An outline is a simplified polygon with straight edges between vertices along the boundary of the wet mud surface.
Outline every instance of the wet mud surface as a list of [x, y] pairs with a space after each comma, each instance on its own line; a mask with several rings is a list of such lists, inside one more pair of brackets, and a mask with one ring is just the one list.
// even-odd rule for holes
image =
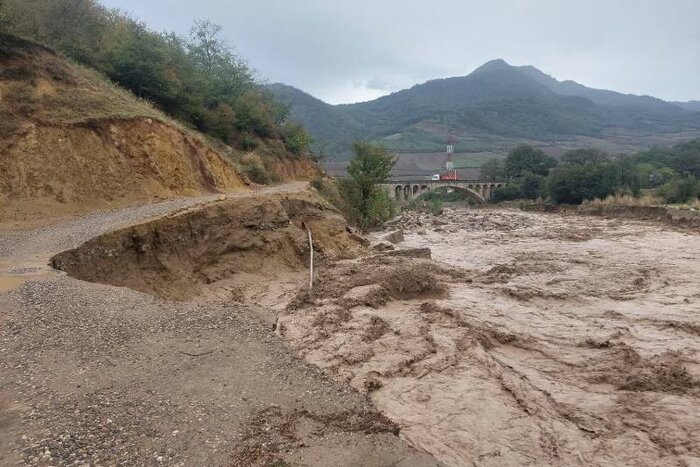
[[[307, 360], [330, 370], [361, 391], [367, 391], [378, 408], [400, 428], [401, 436], [414, 446], [425, 449], [447, 465], [700, 465], [700, 235], [690, 230], [681, 231], [660, 224], [572, 215], [529, 213], [512, 210], [473, 210], [450, 208], [440, 217], [409, 213], [388, 230], [403, 229], [403, 235], [390, 236], [398, 250], [430, 247], [433, 260], [380, 253], [373, 257], [337, 263], [331, 270], [319, 271], [318, 287], [311, 293], [298, 293], [278, 321], [277, 331]], [[373, 236], [387, 250], [384, 231]]]

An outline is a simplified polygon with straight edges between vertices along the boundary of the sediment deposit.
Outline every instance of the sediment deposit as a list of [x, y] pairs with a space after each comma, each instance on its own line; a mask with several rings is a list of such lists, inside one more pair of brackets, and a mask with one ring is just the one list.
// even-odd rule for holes
[[[529, 213], [513, 210], [450, 209], [440, 218], [409, 212], [389, 230], [403, 229], [401, 248], [430, 247], [434, 261], [414, 260], [360, 259], [340, 266], [304, 306], [295, 307], [280, 319], [279, 330], [305, 358], [345, 378], [357, 389], [369, 392], [378, 408], [401, 427], [401, 436], [449, 465], [690, 465], [700, 463], [700, 360], [700, 279], [700, 236], [691, 231], [677, 231], [661, 224], [572, 215]], [[431, 286], [409, 296], [393, 295], [386, 281], [410, 284], [420, 278]]]

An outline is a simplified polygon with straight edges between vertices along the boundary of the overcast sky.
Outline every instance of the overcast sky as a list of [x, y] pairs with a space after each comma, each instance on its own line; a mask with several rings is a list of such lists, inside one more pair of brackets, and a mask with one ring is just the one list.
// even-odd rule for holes
[[186, 33], [194, 19], [210, 19], [222, 26], [224, 35], [265, 81], [290, 84], [330, 103], [346, 103], [372, 99], [433, 78], [464, 75], [491, 59], [502, 58], [514, 65], [532, 64], [559, 79], [572, 79], [586, 85], [629, 93], [653, 95], [668, 100], [700, 100], [700, 0], [296, 0], [101, 0], [103, 4], [127, 11], [154, 29]]

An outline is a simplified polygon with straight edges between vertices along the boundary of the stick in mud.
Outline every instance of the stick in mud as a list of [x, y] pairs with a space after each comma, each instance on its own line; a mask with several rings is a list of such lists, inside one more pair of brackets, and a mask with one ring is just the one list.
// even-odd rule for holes
[[313, 287], [313, 244], [311, 231], [309, 227], [304, 222], [304, 228], [305, 226], [308, 234], [310, 253], [310, 259], [309, 280], [309, 289], [311, 290]]

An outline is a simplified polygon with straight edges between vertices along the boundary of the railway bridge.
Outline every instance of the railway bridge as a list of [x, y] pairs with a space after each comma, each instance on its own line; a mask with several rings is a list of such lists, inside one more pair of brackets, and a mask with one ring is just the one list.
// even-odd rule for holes
[[489, 182], [473, 180], [411, 180], [389, 181], [381, 185], [389, 194], [395, 200], [400, 203], [406, 203], [424, 193], [444, 188], [451, 189], [462, 192], [478, 204], [484, 204], [490, 199], [494, 189], [505, 184], [504, 182]]

